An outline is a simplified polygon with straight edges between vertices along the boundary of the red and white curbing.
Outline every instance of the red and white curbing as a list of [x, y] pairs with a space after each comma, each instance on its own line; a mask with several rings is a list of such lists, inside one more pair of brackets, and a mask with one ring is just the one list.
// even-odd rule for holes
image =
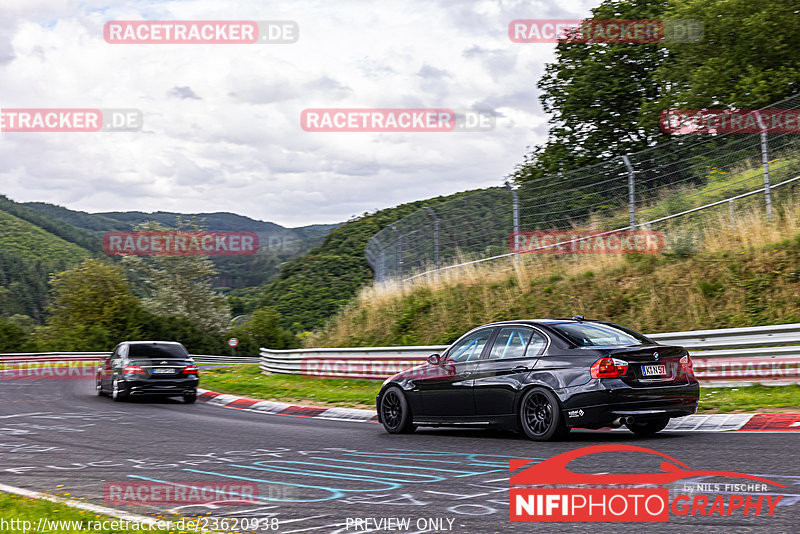
[[[729, 431], [774, 432], [800, 432], [800, 413], [748, 413], [744, 414], [698, 414], [672, 419], [665, 430], [670, 431], [718, 432]], [[377, 416], [373, 410], [331, 407], [302, 406], [273, 401], [264, 401], [199, 389], [198, 401], [220, 406], [268, 414], [346, 421], [369, 422], [377, 422]]]
[[355, 409], [351, 408], [331, 407], [300, 406], [282, 402], [258, 400], [226, 394], [222, 394], [204, 389], [198, 389], [198, 401], [221, 406], [269, 414], [348, 421], [377, 422], [377, 416], [374, 410]]

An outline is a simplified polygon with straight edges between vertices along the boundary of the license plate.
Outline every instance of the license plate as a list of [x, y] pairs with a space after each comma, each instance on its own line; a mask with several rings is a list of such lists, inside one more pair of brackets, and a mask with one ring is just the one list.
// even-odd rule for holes
[[642, 376], [666, 376], [667, 374], [665, 365], [643, 365], [642, 368]]
[[174, 369], [168, 368], [156, 368], [152, 369], [153, 374], [174, 374]]

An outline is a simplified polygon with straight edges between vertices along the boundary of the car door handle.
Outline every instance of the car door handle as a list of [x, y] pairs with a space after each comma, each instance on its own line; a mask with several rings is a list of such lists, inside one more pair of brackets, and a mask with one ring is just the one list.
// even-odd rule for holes
[[512, 370], [516, 372], [526, 371], [531, 370], [525, 366], [520, 365], [513, 368]]

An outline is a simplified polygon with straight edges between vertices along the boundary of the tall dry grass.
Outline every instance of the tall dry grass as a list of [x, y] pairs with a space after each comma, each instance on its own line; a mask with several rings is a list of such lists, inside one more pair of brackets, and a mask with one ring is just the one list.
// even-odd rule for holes
[[[343, 346], [373, 344], [445, 343], [471, 326], [494, 320], [519, 316], [567, 316], [578, 313], [609, 319], [627, 318], [628, 324], [650, 332], [665, 328], [686, 329], [734, 325], [768, 319], [759, 310], [757, 291], [769, 292], [769, 298], [774, 300], [774, 320], [792, 319], [800, 306], [799, 286], [778, 278], [776, 287], [750, 288], [748, 280], [736, 278], [736, 269], [764, 269], [767, 274], [784, 267], [787, 260], [776, 260], [768, 249], [771, 245], [800, 236], [800, 204], [787, 194], [775, 207], [772, 222], [767, 221], [761, 198], [742, 201], [732, 220], [727, 207], [682, 220], [678, 219], [662, 227], [665, 235], [690, 235], [694, 247], [691, 251], [664, 257], [627, 257], [621, 254], [526, 254], [432, 272], [407, 281], [394, 280], [365, 287], [345, 309], [306, 342], [308, 346]], [[757, 260], [750, 257], [759, 250], [767, 250]], [[732, 264], [750, 261], [733, 269]]]

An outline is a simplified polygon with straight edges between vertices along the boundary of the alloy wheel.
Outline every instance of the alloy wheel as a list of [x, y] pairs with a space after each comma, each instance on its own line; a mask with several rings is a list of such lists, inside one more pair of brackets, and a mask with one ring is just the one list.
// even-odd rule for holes
[[553, 412], [553, 407], [549, 399], [543, 393], [535, 392], [527, 397], [524, 409], [523, 416], [531, 433], [538, 435], [544, 435], [551, 428], [554, 419]]
[[398, 395], [395, 391], [391, 390], [384, 395], [384, 398], [382, 404], [382, 419], [388, 427], [394, 429], [399, 427], [402, 417], [402, 405]]

